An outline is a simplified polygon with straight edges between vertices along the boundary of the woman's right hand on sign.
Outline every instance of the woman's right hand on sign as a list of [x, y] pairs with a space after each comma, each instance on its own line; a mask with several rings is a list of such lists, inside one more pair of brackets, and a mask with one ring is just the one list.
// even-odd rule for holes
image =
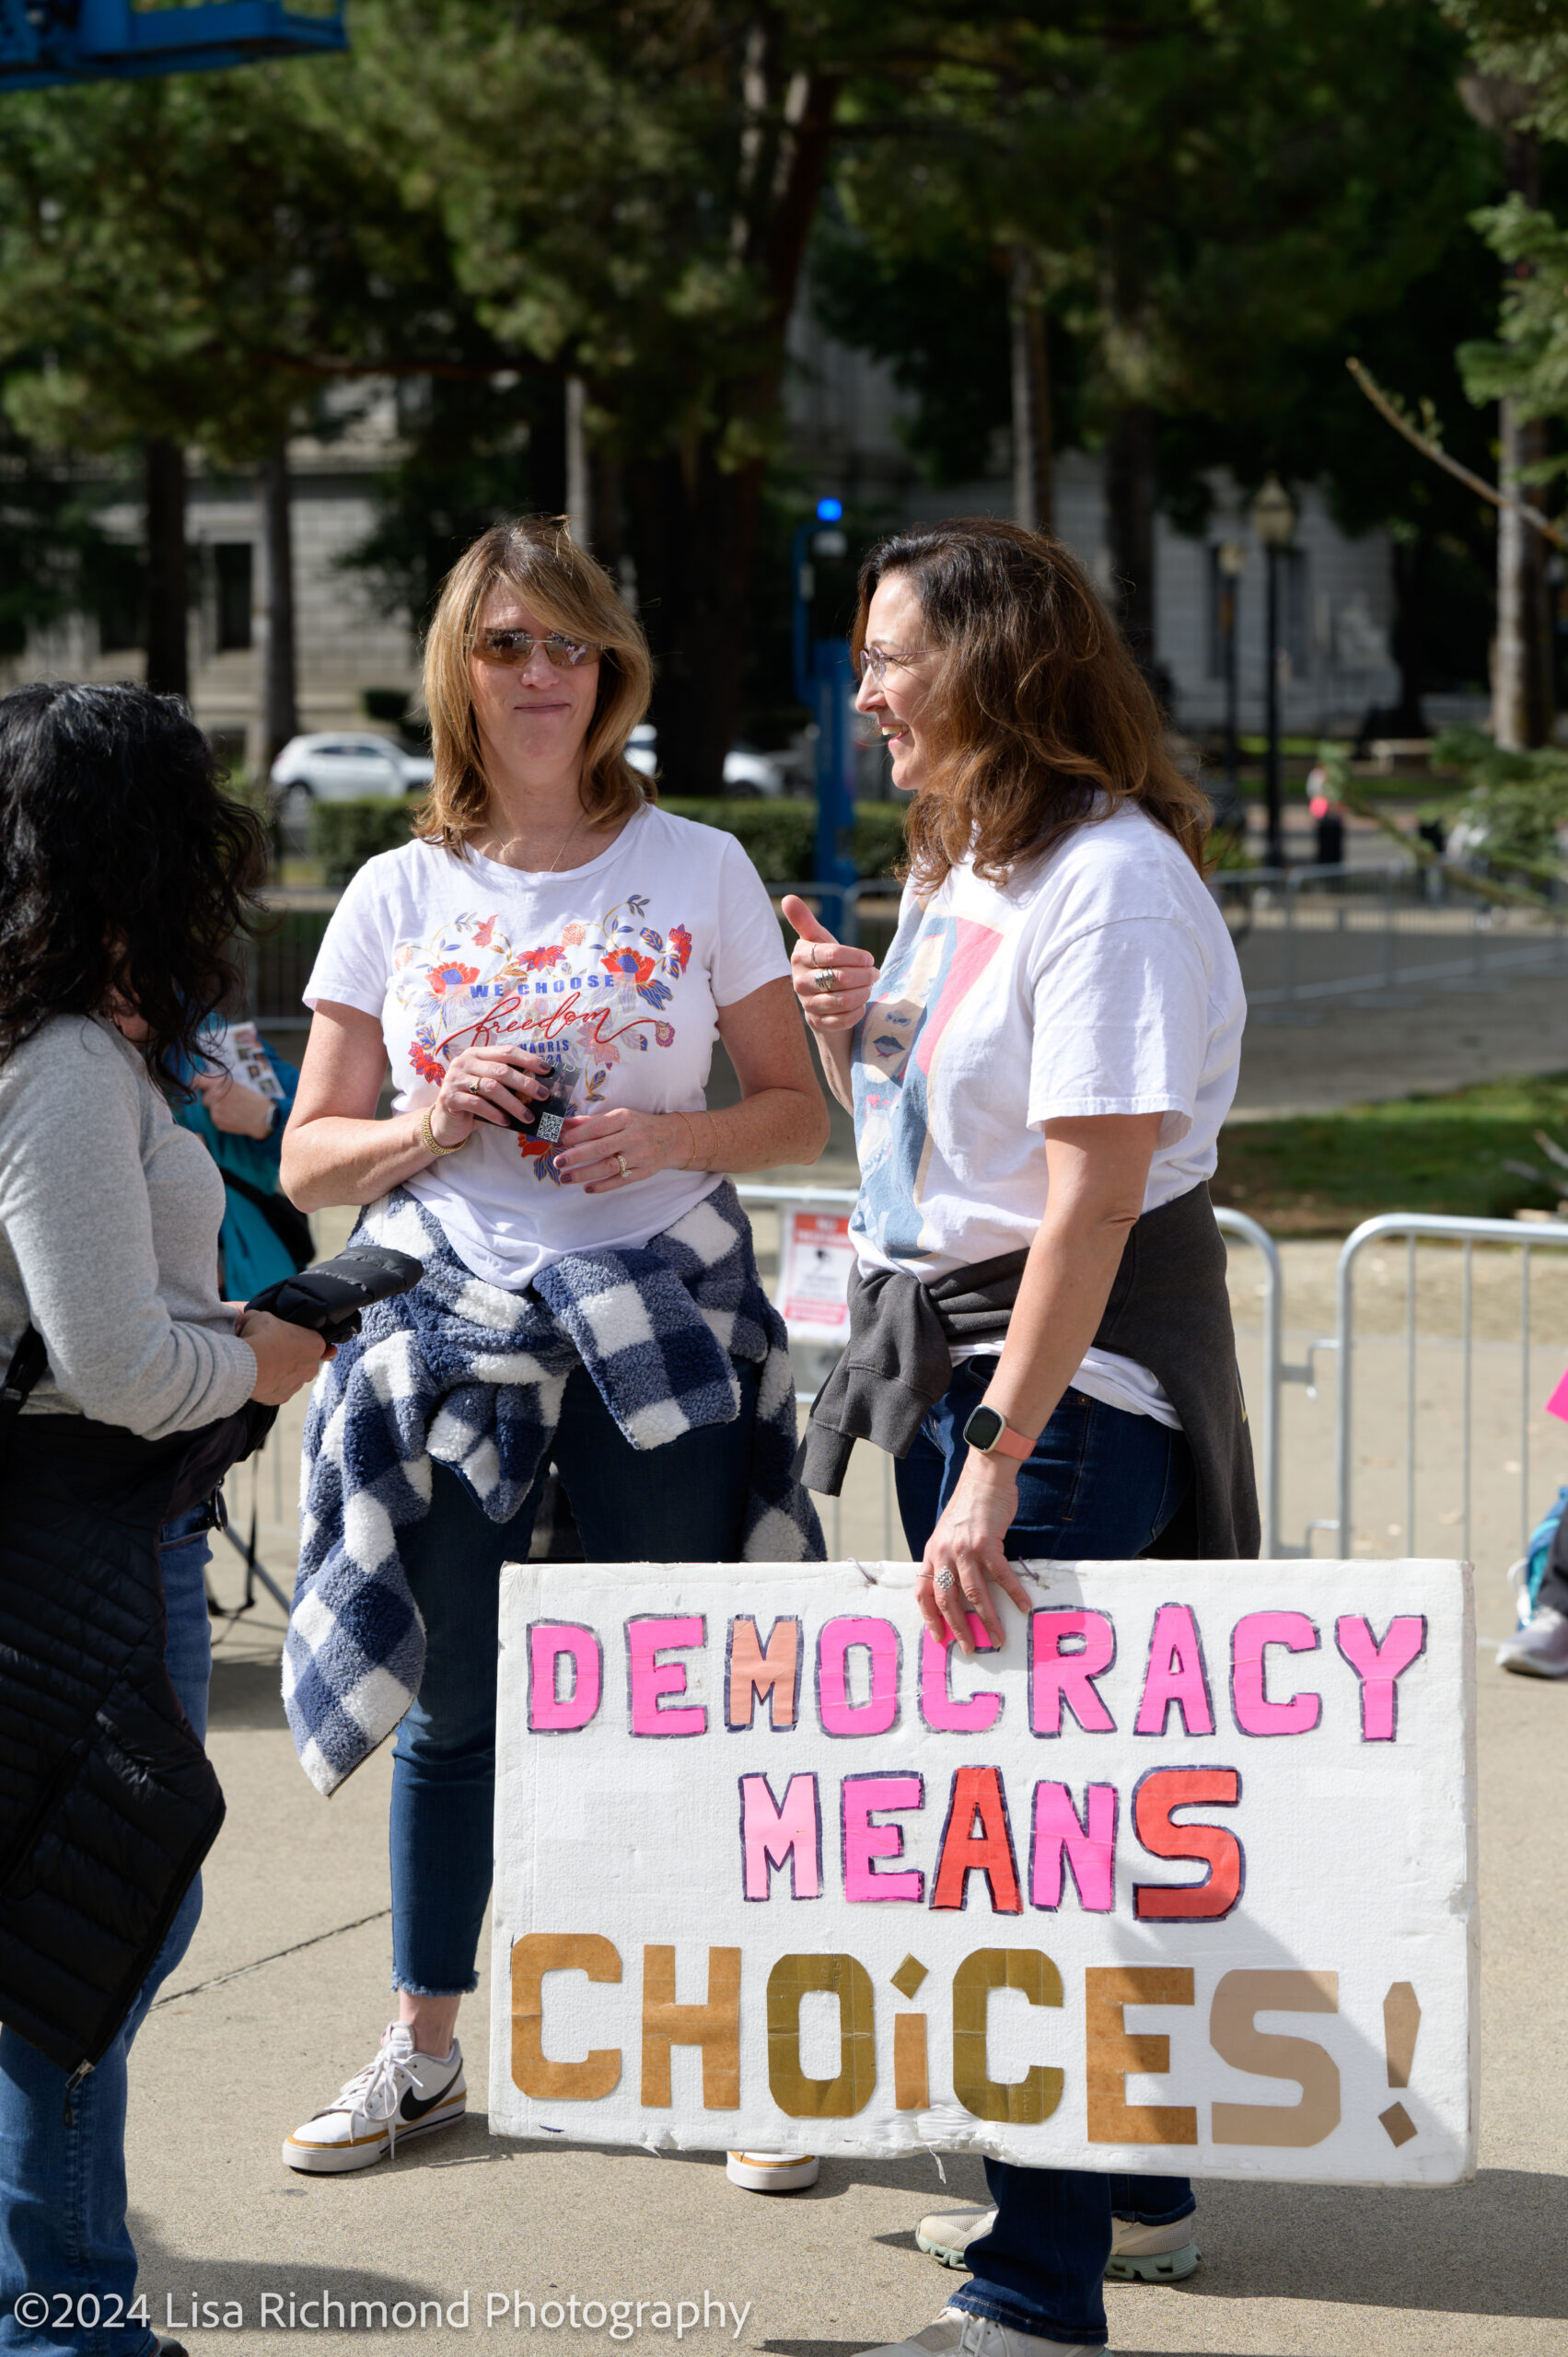
[[477, 1121], [506, 1127], [506, 1116], [531, 1120], [538, 1103], [552, 1093], [547, 1076], [552, 1071], [549, 1058], [517, 1047], [496, 1045], [466, 1049], [451, 1060], [430, 1110], [431, 1132], [442, 1146], [454, 1147], [465, 1142]]
[[840, 944], [800, 898], [788, 894], [782, 901], [782, 912], [798, 935], [791, 961], [793, 984], [809, 1028], [821, 1035], [845, 1034], [856, 1025], [878, 980], [878, 970], [869, 951]]
[[236, 1320], [235, 1332], [249, 1344], [256, 1359], [257, 1377], [250, 1397], [261, 1405], [279, 1407], [311, 1382], [324, 1358], [335, 1357], [335, 1351], [325, 1347], [320, 1333], [281, 1319], [267, 1311], [243, 1311]]

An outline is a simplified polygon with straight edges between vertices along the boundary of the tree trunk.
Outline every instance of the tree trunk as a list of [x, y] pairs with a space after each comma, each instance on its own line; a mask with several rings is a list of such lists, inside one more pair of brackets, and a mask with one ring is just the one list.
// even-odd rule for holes
[[722, 794], [724, 759], [738, 733], [742, 700], [742, 677], [749, 643], [749, 592], [762, 474], [761, 461], [727, 472], [717, 465], [715, 440], [709, 436], [694, 451], [639, 463], [626, 469], [630, 511], [636, 530], [639, 609], [653, 646], [657, 671], [656, 699], [661, 783], [674, 795]]
[[1043, 305], [1034, 257], [1021, 245], [1013, 249], [1010, 310], [1012, 418], [1014, 465], [1014, 521], [1028, 528], [1050, 532], [1053, 527], [1052, 469], [1052, 429], [1050, 378]]
[[[1496, 555], [1496, 628], [1493, 665], [1493, 713], [1494, 743], [1506, 749], [1522, 749], [1530, 743], [1527, 678], [1527, 581], [1525, 543], [1530, 530], [1515, 508], [1505, 506], [1498, 511]], [[1506, 398], [1499, 402], [1500, 486], [1504, 493], [1517, 497], [1521, 436], [1515, 404]]]
[[[1555, 718], [1554, 637], [1549, 545], [1539, 532], [1526, 525], [1522, 558], [1522, 617], [1525, 640], [1525, 714], [1527, 744], [1536, 748], [1551, 742]], [[1549, 456], [1547, 429], [1543, 421], [1530, 421], [1519, 430], [1519, 457], [1526, 469], [1537, 465]], [[1539, 482], [1525, 482], [1524, 494], [1539, 505], [1548, 495]]]
[[1123, 635], [1139, 667], [1153, 684], [1155, 674], [1156, 617], [1155, 593], [1156, 414], [1147, 403], [1135, 403], [1121, 413], [1107, 448], [1106, 492], [1109, 552]]
[[154, 691], [189, 696], [185, 455], [182, 447], [174, 441], [155, 437], [145, 444], [145, 463], [147, 623], [145, 681]]
[[1427, 733], [1423, 702], [1425, 672], [1424, 625], [1425, 584], [1431, 555], [1431, 542], [1424, 531], [1413, 540], [1395, 541], [1392, 551], [1395, 599], [1390, 650], [1400, 679], [1400, 700], [1392, 734], [1412, 738], [1423, 737]]
[[593, 530], [589, 466], [584, 423], [587, 395], [583, 378], [575, 375], [566, 377], [564, 390], [565, 505], [570, 538], [584, 550], [591, 545]]
[[286, 441], [280, 439], [262, 464], [261, 478], [263, 494], [267, 610], [263, 653], [262, 717], [265, 755], [269, 768], [287, 742], [299, 733], [296, 679], [296, 636], [292, 532], [292, 486]]

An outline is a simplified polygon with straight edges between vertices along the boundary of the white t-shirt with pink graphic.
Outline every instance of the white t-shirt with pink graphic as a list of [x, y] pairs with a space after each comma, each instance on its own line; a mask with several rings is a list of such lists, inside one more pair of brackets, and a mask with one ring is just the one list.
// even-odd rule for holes
[[[790, 971], [779, 923], [755, 868], [735, 838], [647, 805], [596, 860], [560, 875], [528, 872], [417, 842], [371, 859], [354, 877], [331, 919], [305, 993], [306, 1004], [346, 1004], [380, 1020], [400, 1111], [430, 1103], [449, 1058], [473, 1044], [514, 1042], [575, 1071], [573, 1111], [621, 1106], [656, 1113], [702, 1109], [719, 1012]], [[722, 1174], [669, 1169], [601, 1196], [559, 1179], [552, 1155], [525, 1157], [517, 1132], [481, 1123], [466, 1149], [415, 1174], [408, 1188], [440, 1221], [458, 1256], [482, 1279], [517, 1291], [551, 1262], [575, 1251], [643, 1245], [721, 1184]]]

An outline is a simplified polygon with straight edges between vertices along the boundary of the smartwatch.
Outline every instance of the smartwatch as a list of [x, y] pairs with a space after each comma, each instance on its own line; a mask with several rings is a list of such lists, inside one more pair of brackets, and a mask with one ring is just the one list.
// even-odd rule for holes
[[981, 1453], [1005, 1457], [1019, 1461], [1027, 1460], [1032, 1454], [1035, 1444], [1009, 1426], [997, 1410], [983, 1402], [973, 1410], [963, 1429], [962, 1437], [968, 1446]]

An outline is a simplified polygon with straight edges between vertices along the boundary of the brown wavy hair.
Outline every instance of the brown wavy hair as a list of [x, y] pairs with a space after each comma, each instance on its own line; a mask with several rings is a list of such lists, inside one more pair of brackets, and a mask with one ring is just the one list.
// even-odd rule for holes
[[435, 775], [414, 831], [459, 854], [484, 823], [490, 791], [470, 691], [469, 668], [488, 593], [499, 583], [511, 586], [550, 628], [595, 645], [600, 652], [598, 692], [585, 747], [582, 799], [592, 825], [624, 819], [656, 795], [654, 787], [624, 758], [631, 733], [646, 713], [652, 691], [652, 663], [645, 636], [606, 570], [572, 541], [563, 517], [531, 516], [489, 528], [467, 550], [446, 578], [424, 645], [424, 702], [430, 721]]
[[1004, 885], [1020, 865], [1051, 851], [1070, 830], [1135, 803], [1176, 840], [1202, 874], [1211, 807], [1200, 788], [1179, 771], [1167, 749], [1160, 708], [1083, 566], [1058, 540], [1003, 520], [963, 517], [886, 539], [872, 550], [862, 565], [852, 646], [858, 665], [874, 591], [890, 575], [912, 576], [935, 662], [919, 724], [929, 747], [929, 771], [906, 816], [907, 872], [925, 897], [967, 858], [983, 881]]

